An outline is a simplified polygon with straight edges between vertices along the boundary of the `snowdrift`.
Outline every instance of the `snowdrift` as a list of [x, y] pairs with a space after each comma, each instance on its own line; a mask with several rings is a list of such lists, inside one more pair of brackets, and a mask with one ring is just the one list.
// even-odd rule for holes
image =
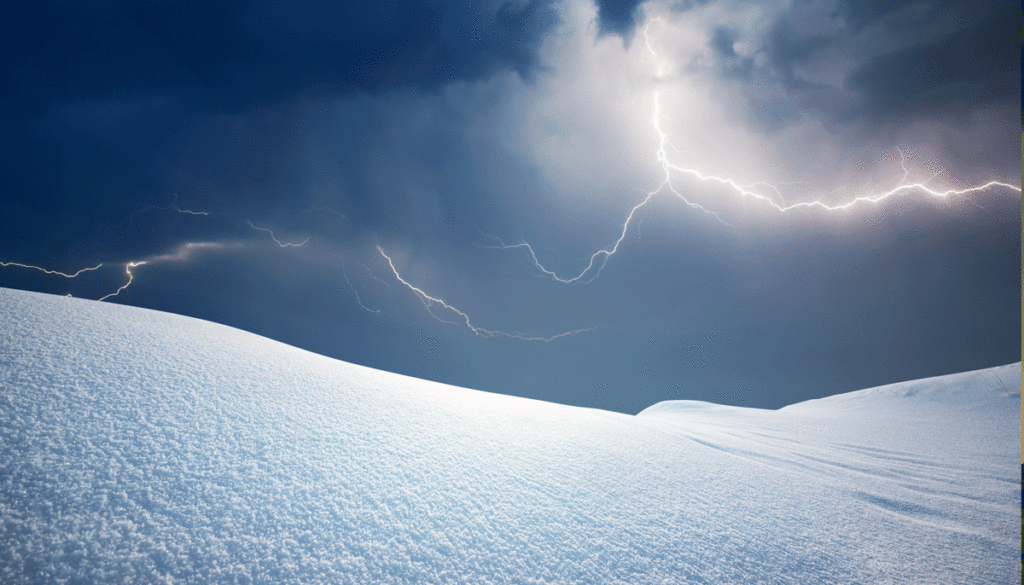
[[1019, 583], [1019, 492], [1020, 365], [880, 387], [766, 411], [679, 401], [656, 404], [636, 417], [466, 390], [350, 365], [216, 324], [137, 308], [0, 289], [0, 582], [7, 583], [789, 583]]

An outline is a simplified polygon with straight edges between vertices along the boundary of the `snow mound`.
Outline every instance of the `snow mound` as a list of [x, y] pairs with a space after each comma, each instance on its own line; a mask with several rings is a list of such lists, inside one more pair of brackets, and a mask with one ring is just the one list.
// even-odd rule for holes
[[790, 583], [1018, 583], [1020, 372], [1018, 365], [861, 391], [769, 411], [677, 402], [657, 404], [636, 417], [455, 388], [339, 362], [217, 324], [129, 307], [0, 289], [0, 583], [6, 583]]

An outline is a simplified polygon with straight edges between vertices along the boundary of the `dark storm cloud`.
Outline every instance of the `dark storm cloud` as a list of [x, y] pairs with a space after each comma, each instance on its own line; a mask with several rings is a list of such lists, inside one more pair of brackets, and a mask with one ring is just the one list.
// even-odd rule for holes
[[[863, 122], [870, 125], [910, 123], [921, 119], [966, 120], [972, 110], [995, 105], [1014, 105], [1019, 99], [1020, 70], [1017, 63], [1017, 32], [1021, 25], [1020, 7], [1011, 2], [939, 2], [907, 4], [900, 2], [856, 2], [828, 5], [800, 4], [782, 14], [773, 25], [764, 49], [773, 71], [794, 98], [838, 122]], [[831, 61], [839, 68], [838, 55], [846, 55], [853, 64], [841, 86], [832, 86], [806, 71], [813, 68], [827, 69]], [[834, 20], [836, 26], [822, 30], [823, 15]]]
[[599, 27], [601, 34], [616, 34], [628, 38], [637, 23], [637, 9], [642, 0], [597, 0]]
[[1016, 64], [1017, 34], [1021, 27], [1019, 9], [1009, 2], [1001, 3], [982, 20], [930, 43], [916, 44], [870, 60], [853, 71], [847, 80], [847, 86], [861, 99], [858, 113], [874, 122], [928, 116], [939, 116], [952, 120], [965, 118], [973, 108], [1019, 101], [1020, 71]]
[[430, 95], [413, 92], [396, 92], [379, 96], [362, 96], [336, 102], [331, 108], [307, 115], [305, 127], [303, 180], [308, 192], [323, 194], [349, 218], [350, 225], [383, 237], [396, 237], [419, 246], [433, 246], [442, 241], [479, 243], [483, 237], [481, 230], [513, 230], [517, 227], [504, 225], [510, 215], [532, 217], [543, 215], [538, 194], [545, 191], [533, 165], [509, 153], [506, 141], [510, 133], [504, 100], [530, 99], [518, 93], [524, 86], [506, 75], [487, 84], [467, 85]]
[[766, 50], [771, 64], [775, 71], [790, 87], [805, 88], [809, 83], [796, 75], [795, 70], [798, 66], [803, 66], [819, 55], [822, 50], [833, 41], [828, 36], [821, 34], [807, 34], [801, 23], [785, 19], [781, 19], [774, 24], [769, 35]]
[[1018, 61], [1018, 31], [1022, 23], [1019, 4], [992, 0], [978, 2], [930, 1], [913, 3], [842, 0], [814, 0], [789, 4], [774, 2], [732, 5], [722, 0], [710, 9], [690, 11], [683, 15], [694, 28], [705, 30], [704, 52], [681, 55], [685, 73], [704, 77], [702, 82], [728, 96], [745, 124], [771, 135], [782, 129], [813, 124], [851, 144], [870, 144], [883, 149], [898, 144], [925, 144], [953, 175], [972, 180], [997, 172], [1006, 180], [1014, 177], [1003, 170], [1016, 168], [1015, 153], [1020, 147], [1014, 132], [1002, 129], [1019, 108], [1021, 73]]
[[[555, 8], [548, 0], [345, 2], [228, 1], [131, 2], [117, 0], [91, 3], [48, 1], [24, 4], [6, 14], [0, 32], [5, 57], [0, 62], [0, 170], [5, 198], [0, 219], [0, 244], [13, 255], [71, 262], [84, 252], [81, 241], [120, 241], [124, 218], [144, 206], [168, 206], [174, 193], [182, 193], [183, 202], [201, 208], [254, 214], [269, 213], [304, 187], [298, 132], [307, 105], [316, 100], [413, 88], [432, 92], [453, 81], [474, 81], [511, 69], [528, 79], [539, 65], [535, 53], [548, 30], [558, 22]], [[134, 247], [130, 241], [107, 252], [125, 253]], [[154, 234], [152, 248], [172, 244]], [[39, 242], [34, 235], [50, 231], [50, 242]]]
[[4, 35], [5, 53], [16, 57], [3, 62], [3, 97], [41, 108], [48, 102], [114, 95], [121, 97], [186, 89], [196, 103], [210, 108], [232, 110], [281, 101], [299, 93], [374, 91], [391, 86], [415, 85], [428, 88], [459, 79], [475, 79], [508, 67], [528, 76], [535, 64], [535, 51], [544, 34], [556, 21], [554, 10], [547, 0], [483, 4], [470, 2], [291, 2], [266, 0], [242, 2], [32, 2], [7, 15]]

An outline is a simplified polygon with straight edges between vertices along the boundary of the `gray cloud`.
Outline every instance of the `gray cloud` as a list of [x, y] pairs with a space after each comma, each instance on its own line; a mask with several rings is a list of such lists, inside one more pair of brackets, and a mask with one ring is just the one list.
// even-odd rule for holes
[[983, 18], [930, 42], [916, 43], [870, 59], [853, 70], [847, 79], [847, 87], [858, 99], [858, 107], [854, 115], [875, 123], [901, 122], [926, 117], [937, 117], [955, 123], [966, 121], [973, 109], [1019, 102], [1020, 72], [1017, 61], [1017, 34], [1020, 27], [1020, 11], [1008, 2], [1002, 3]]
[[628, 38], [637, 23], [638, 8], [643, 0], [597, 0], [599, 29], [602, 34], [616, 34]]

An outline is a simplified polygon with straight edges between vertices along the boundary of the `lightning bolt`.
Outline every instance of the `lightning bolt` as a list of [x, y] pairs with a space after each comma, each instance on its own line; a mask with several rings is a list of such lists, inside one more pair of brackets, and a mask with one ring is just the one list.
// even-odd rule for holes
[[277, 239], [273, 232], [269, 229], [256, 226], [252, 222], [247, 220], [248, 225], [252, 228], [260, 231], [267, 232], [278, 246], [282, 248], [293, 247], [300, 247], [306, 244], [310, 238], [307, 238], [301, 242], [297, 243], [285, 243]]
[[114, 292], [99, 299], [101, 301], [119, 294], [133, 283], [133, 274], [130, 269], [144, 265], [150, 265], [171, 262], [180, 263], [188, 261], [198, 252], [209, 251], [218, 251], [236, 249], [244, 247], [239, 243], [199, 242], [187, 242], [180, 245], [171, 252], [148, 257], [143, 260], [128, 262], [125, 271], [128, 276], [128, 281]]
[[69, 274], [58, 271], [46, 269], [38, 266], [22, 264], [13, 262], [0, 262], [0, 267], [9, 267], [11, 266], [37, 270], [47, 274], [56, 275], [69, 279], [74, 278], [85, 272], [97, 270], [104, 265], [101, 263], [94, 267], [86, 268], [79, 270], [73, 274]]
[[167, 210], [174, 211], [178, 213], [199, 216], [208, 216], [209, 213], [201, 211], [195, 211], [188, 209], [182, 209], [177, 204], [178, 198], [178, 194], [175, 192], [173, 201], [171, 205], [166, 207], [154, 206], [147, 207], [132, 213], [129, 217], [129, 220], [136, 215], [152, 209], [161, 210]]
[[[352, 284], [348, 277], [346, 263], [343, 259], [342, 263], [344, 279], [352, 291], [357, 302], [362, 308], [371, 313], [380, 313], [380, 308], [372, 309], [366, 306], [362, 301], [356, 289]], [[377, 280], [377, 277], [370, 274]]]
[[128, 281], [114, 292], [99, 298], [98, 301], [103, 301], [109, 298], [119, 295], [124, 290], [130, 286], [133, 280], [132, 268], [147, 264], [146, 260], [145, 261], [129, 262], [126, 265], [125, 271], [128, 277]]
[[[744, 184], [732, 178], [708, 174], [698, 169], [685, 167], [671, 161], [668, 153], [670, 148], [677, 153], [684, 152], [674, 146], [662, 126], [661, 91], [654, 90], [653, 95], [653, 112], [650, 124], [658, 140], [655, 158], [663, 172], [663, 179], [659, 185], [631, 208], [624, 221], [618, 237], [612, 244], [593, 253], [582, 270], [574, 276], [562, 276], [542, 264], [532, 246], [525, 240], [515, 244], [505, 244], [501, 239], [491, 235], [486, 236], [497, 241], [499, 245], [483, 247], [503, 250], [522, 249], [535, 268], [543, 275], [563, 284], [580, 282], [589, 283], [599, 276], [610, 258], [619, 250], [638, 211], [646, 207], [654, 197], [662, 193], [667, 193], [683, 202], [686, 206], [709, 216], [725, 226], [732, 228], [717, 212], [687, 198], [674, 184], [673, 177], [685, 176], [700, 182], [717, 184], [727, 188], [742, 197], [761, 201], [780, 213], [798, 210], [817, 209], [828, 212], [844, 211], [862, 204], [879, 204], [900, 194], [914, 192], [940, 199], [963, 196], [998, 188], [1021, 192], [1020, 186], [994, 180], [979, 185], [958, 189], [936, 189], [927, 185], [935, 176], [925, 182], [906, 183], [909, 172], [903, 150], [898, 148], [903, 176], [894, 188], [872, 194], [856, 196], [842, 203], [831, 204], [821, 200], [811, 200], [788, 204], [777, 187], [764, 181]], [[669, 73], [669, 68], [651, 44], [650, 26], [661, 19], [655, 16], [644, 28], [645, 47], [655, 60], [655, 77], [660, 80]], [[760, 188], [776, 193], [777, 199], [754, 189]]]
[[574, 330], [547, 337], [526, 335], [485, 329], [474, 325], [467, 314], [439, 298], [432, 296], [405, 280], [397, 270], [392, 260], [378, 244], [377, 250], [387, 261], [396, 279], [414, 293], [425, 306], [429, 314], [442, 323], [458, 325], [458, 322], [443, 319], [434, 312], [435, 307], [440, 307], [457, 315], [467, 328], [477, 336], [489, 338], [494, 337], [503, 337], [528, 341], [535, 341], [550, 342], [563, 337], [571, 336], [592, 331], [598, 327], [592, 327]]
[[[97, 299], [101, 301], [118, 295], [132, 284], [134, 279], [132, 269], [143, 265], [170, 262], [185, 262], [191, 259], [196, 252], [207, 251], [218, 251], [228, 249], [236, 249], [243, 246], [239, 243], [197, 242], [187, 242], [180, 245], [171, 252], [150, 256], [142, 260], [132, 261], [125, 264], [125, 271], [129, 280], [115, 291]], [[42, 267], [12, 262], [0, 262], [0, 267], [18, 267], [37, 270], [45, 273], [59, 276], [70, 279], [78, 277], [82, 273], [96, 270], [105, 265], [101, 263], [94, 267], [85, 268], [71, 274], [53, 270], [49, 270]], [[67, 296], [71, 296], [69, 292]]]
[[[959, 189], [935, 189], [927, 186], [927, 182], [906, 183], [909, 172], [903, 150], [898, 148], [903, 175], [895, 187], [879, 193], [854, 197], [843, 203], [830, 204], [820, 200], [813, 200], [786, 204], [778, 188], [764, 181], [759, 181], [745, 185], [731, 178], [707, 174], [697, 169], [680, 166], [669, 160], [666, 147], [672, 146], [666, 133], [661, 126], [661, 115], [660, 92], [654, 91], [654, 112], [651, 124], [659, 140], [659, 147], [656, 153], [657, 160], [665, 172], [665, 179], [659, 190], [666, 187], [689, 206], [719, 217], [715, 213], [690, 202], [675, 189], [671, 182], [671, 172], [686, 175], [702, 182], [713, 182], [729, 188], [739, 195], [762, 201], [779, 212], [787, 212], [800, 209], [817, 208], [826, 211], [842, 211], [863, 203], [877, 204], [901, 193], [915, 191], [937, 198], [946, 199], [956, 196], [963, 196], [996, 188], [1004, 188], [1021, 193], [1021, 186], [993, 180], [980, 185]], [[647, 50], [657, 62], [656, 75], [660, 79], [667, 71], [663, 61], [651, 44], [649, 31], [652, 24], [661, 18], [655, 17], [645, 26], [644, 33]], [[778, 194], [778, 200], [754, 190], [758, 186], [764, 186]]]

